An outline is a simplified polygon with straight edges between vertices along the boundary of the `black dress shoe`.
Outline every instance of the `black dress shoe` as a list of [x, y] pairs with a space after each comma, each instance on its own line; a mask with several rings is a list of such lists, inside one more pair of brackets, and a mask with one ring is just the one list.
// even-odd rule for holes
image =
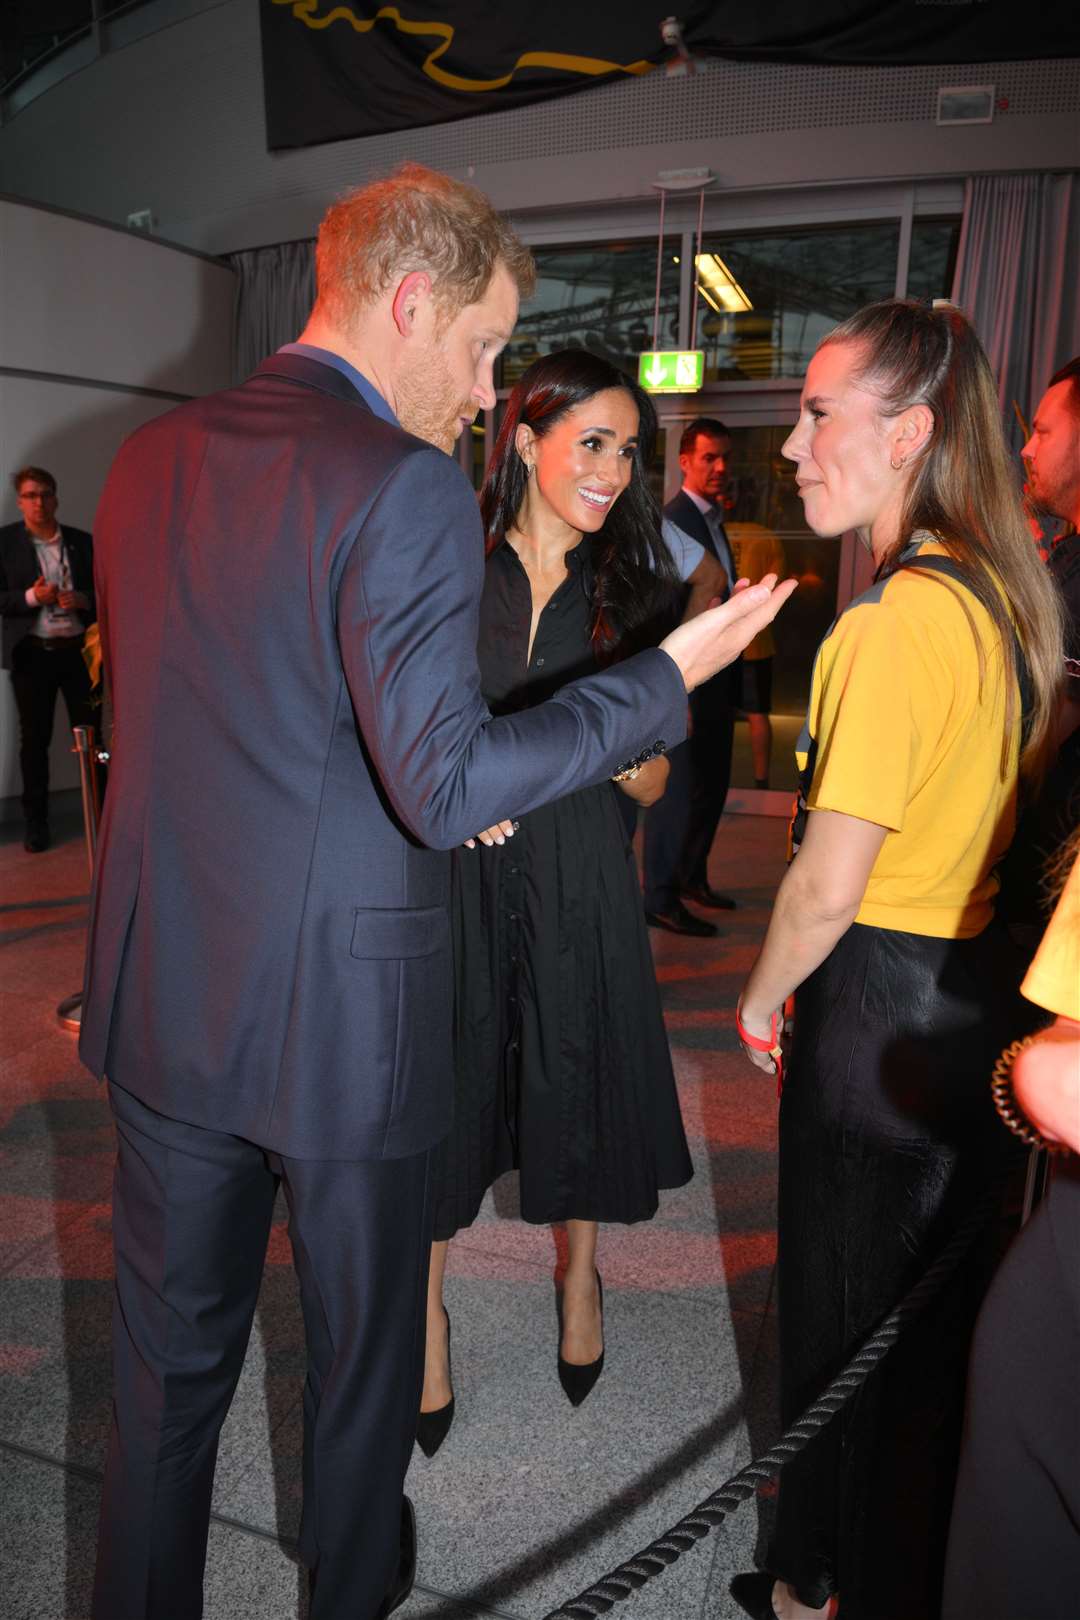
[[[444, 1441], [454, 1418], [455, 1408], [455, 1399], [452, 1393], [450, 1400], [442, 1407], [430, 1412], [420, 1412], [417, 1419], [416, 1438], [424, 1455], [430, 1459], [434, 1456]], [[450, 1359], [450, 1315], [446, 1311], [447, 1323], [447, 1334], [448, 1364]]]
[[406, 1602], [414, 1587], [416, 1574], [416, 1528], [413, 1504], [407, 1496], [403, 1496], [400, 1530], [398, 1571], [395, 1581], [382, 1606], [377, 1612], [376, 1620], [383, 1620]]
[[[398, 1567], [391, 1587], [375, 1615], [374, 1620], [383, 1620], [404, 1604], [413, 1590], [416, 1573], [416, 1529], [414, 1509], [410, 1499], [403, 1495], [400, 1522]], [[310, 1571], [308, 1577], [309, 1601], [314, 1601], [318, 1587], [318, 1568]]]
[[775, 1582], [774, 1576], [763, 1571], [736, 1575], [731, 1582], [729, 1589], [731, 1595], [751, 1620], [778, 1620], [772, 1601], [772, 1593]]
[[46, 851], [50, 846], [50, 831], [47, 822], [41, 821], [27, 823], [24, 841], [24, 849], [31, 853], [38, 853]]
[[[557, 1359], [558, 1376], [564, 1392], [574, 1407], [580, 1406], [594, 1387], [603, 1369], [605, 1354], [603, 1348], [598, 1358], [587, 1364], [568, 1363], [559, 1352]], [[597, 1271], [601, 1324], [603, 1331], [603, 1296], [602, 1281]], [[561, 1328], [562, 1314], [560, 1305], [559, 1316], [561, 1343]]]
[[646, 920], [649, 925], [677, 934], [704, 938], [717, 936], [718, 930], [715, 925], [692, 914], [681, 901], [675, 900], [666, 911], [645, 911]]
[[736, 903], [734, 899], [714, 889], [706, 882], [686, 886], [682, 891], [685, 897], [690, 899], [699, 905], [713, 909], [732, 910], [736, 909]]

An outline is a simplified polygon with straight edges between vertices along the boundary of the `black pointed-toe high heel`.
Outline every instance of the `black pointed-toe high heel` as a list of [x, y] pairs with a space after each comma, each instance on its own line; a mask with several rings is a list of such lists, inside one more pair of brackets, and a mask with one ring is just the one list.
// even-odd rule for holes
[[[736, 1575], [729, 1585], [729, 1592], [750, 1620], [779, 1620], [772, 1600], [773, 1589], [776, 1583], [775, 1576], [766, 1572], [758, 1571]], [[834, 1613], [837, 1600], [834, 1596], [827, 1601], [824, 1612], [830, 1616]]]
[[751, 1620], [778, 1620], [772, 1601], [772, 1595], [775, 1579], [773, 1575], [763, 1572], [737, 1574], [732, 1580], [729, 1587], [730, 1594]]
[[[558, 1377], [565, 1394], [573, 1406], [580, 1406], [594, 1387], [603, 1369], [605, 1353], [603, 1348], [598, 1358], [587, 1364], [568, 1363], [559, 1352], [557, 1360]], [[603, 1333], [603, 1291], [602, 1280], [597, 1270], [601, 1325]], [[562, 1310], [560, 1305], [559, 1315], [560, 1339], [561, 1344]]]
[[[416, 1436], [417, 1442], [427, 1458], [432, 1458], [443, 1444], [453, 1421], [455, 1412], [455, 1399], [452, 1393], [450, 1400], [442, 1407], [430, 1412], [420, 1412], [417, 1419]], [[448, 1368], [452, 1379], [452, 1366], [450, 1362], [451, 1321], [447, 1310], [447, 1334]]]

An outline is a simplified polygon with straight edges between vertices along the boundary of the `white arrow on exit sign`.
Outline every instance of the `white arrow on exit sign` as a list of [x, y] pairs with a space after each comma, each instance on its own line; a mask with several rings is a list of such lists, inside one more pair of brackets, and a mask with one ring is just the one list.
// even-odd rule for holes
[[702, 386], [704, 371], [704, 353], [700, 350], [686, 351], [648, 351], [639, 355], [638, 383], [652, 392], [694, 392]]

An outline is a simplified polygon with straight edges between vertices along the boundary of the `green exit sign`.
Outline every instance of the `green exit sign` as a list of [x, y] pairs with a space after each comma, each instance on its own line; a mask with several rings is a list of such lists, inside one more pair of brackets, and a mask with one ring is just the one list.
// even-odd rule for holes
[[704, 352], [700, 350], [686, 351], [651, 351], [639, 355], [638, 383], [650, 392], [663, 393], [689, 392], [701, 389], [704, 372]]

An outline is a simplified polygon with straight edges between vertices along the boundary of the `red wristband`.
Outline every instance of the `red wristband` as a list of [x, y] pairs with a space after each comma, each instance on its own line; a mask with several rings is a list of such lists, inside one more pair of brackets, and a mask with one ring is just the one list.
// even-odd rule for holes
[[766, 1053], [773, 1058], [776, 1068], [778, 1097], [782, 1093], [783, 1073], [783, 1056], [779, 1036], [779, 1015], [774, 1011], [770, 1016], [770, 1035], [769, 1039], [754, 1035], [745, 1028], [741, 1018], [741, 997], [736, 1007], [736, 1027], [738, 1036], [743, 1043], [755, 1050]]

